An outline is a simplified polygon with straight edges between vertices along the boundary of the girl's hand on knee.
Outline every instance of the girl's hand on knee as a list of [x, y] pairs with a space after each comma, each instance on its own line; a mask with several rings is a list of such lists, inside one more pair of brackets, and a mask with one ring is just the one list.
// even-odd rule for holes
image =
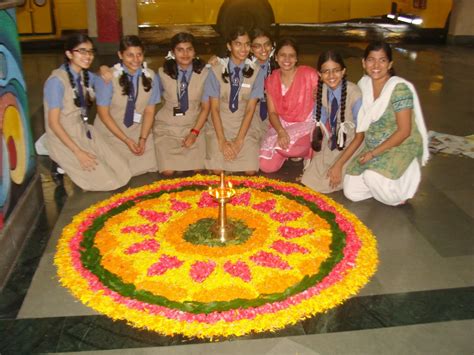
[[186, 148], [190, 148], [196, 141], [197, 137], [195, 134], [191, 133], [189, 133], [184, 139], [182, 145], [182, 146]]
[[286, 130], [282, 129], [283, 130], [277, 131], [278, 135], [277, 142], [278, 140], [278, 145], [284, 150], [288, 149], [288, 148], [290, 144], [290, 138]]
[[232, 143], [232, 147], [235, 154], [237, 156], [241, 150], [243, 145], [243, 141], [238, 139], [236, 139], [231, 142]]
[[225, 160], [226, 160], [230, 161], [235, 159], [236, 158], [236, 154], [234, 149], [232, 143], [228, 141], [226, 141], [223, 147], [223, 152]]
[[81, 150], [75, 154], [80, 163], [82, 169], [88, 171], [93, 171], [98, 164], [97, 160], [95, 155], [82, 150]]
[[139, 155], [140, 150], [138, 144], [135, 143], [132, 139], [128, 138], [127, 138], [125, 142], [125, 143], [133, 154], [138, 155]]
[[362, 154], [358, 160], [360, 164], [364, 164], [373, 159], [375, 156], [372, 151], [370, 151], [363, 154]]
[[328, 171], [327, 176], [329, 179], [329, 184], [331, 188], [335, 188], [337, 187], [341, 184], [342, 180], [342, 167], [336, 164], [335, 163]]
[[145, 151], [146, 144], [146, 140], [142, 138], [140, 138], [137, 145], [138, 149], [137, 155], [143, 155]]

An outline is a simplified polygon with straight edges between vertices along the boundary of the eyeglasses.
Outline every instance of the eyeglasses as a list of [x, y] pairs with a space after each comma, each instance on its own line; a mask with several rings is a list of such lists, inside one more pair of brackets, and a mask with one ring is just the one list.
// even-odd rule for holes
[[339, 68], [328, 69], [322, 70], [321, 73], [323, 75], [338, 74], [342, 72], [343, 70], [342, 68], [338, 67]]
[[95, 55], [96, 51], [96, 49], [89, 49], [83, 48], [80, 48], [72, 50], [72, 52], [76, 52], [82, 55], [90, 54], [91, 55]]

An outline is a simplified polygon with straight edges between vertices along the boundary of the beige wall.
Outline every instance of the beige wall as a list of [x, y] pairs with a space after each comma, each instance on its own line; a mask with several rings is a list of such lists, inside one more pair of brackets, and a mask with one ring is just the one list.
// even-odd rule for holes
[[448, 33], [450, 37], [465, 36], [474, 36], [474, 0], [454, 0], [453, 10], [452, 10], [450, 22], [449, 33]]

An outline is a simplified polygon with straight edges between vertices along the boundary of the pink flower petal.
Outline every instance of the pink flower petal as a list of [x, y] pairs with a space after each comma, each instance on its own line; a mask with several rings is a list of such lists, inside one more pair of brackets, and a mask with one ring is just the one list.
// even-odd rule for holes
[[305, 254], [309, 253], [309, 250], [297, 244], [281, 240], [277, 240], [272, 244], [271, 248], [272, 248], [278, 252], [287, 255], [295, 253], [300, 253]]
[[279, 226], [278, 231], [284, 238], [289, 239], [297, 238], [307, 234], [310, 234], [314, 232], [314, 229], [296, 228], [288, 226]]
[[151, 222], [160, 223], [167, 222], [171, 215], [171, 213], [159, 212], [157, 212], [153, 210], [146, 210], [142, 209], [137, 213], [141, 216], [145, 218]]
[[152, 239], [147, 239], [147, 240], [137, 243], [131, 245], [130, 247], [125, 250], [125, 254], [134, 254], [143, 251], [147, 251], [156, 252], [160, 249], [160, 245], [156, 240]]
[[171, 209], [178, 212], [181, 211], [183, 211], [189, 209], [191, 206], [191, 204], [187, 202], [179, 201], [175, 199], [172, 199], [171, 202]]
[[192, 265], [190, 271], [190, 275], [193, 280], [199, 283], [200, 283], [207, 279], [209, 276], [214, 270], [216, 266], [216, 263], [211, 261], [206, 262], [202, 261], [198, 261], [193, 264]]
[[174, 256], [162, 255], [157, 263], [153, 264], [148, 270], [147, 275], [150, 276], [155, 276], [164, 274], [164, 273], [170, 269], [176, 268], [180, 267], [183, 263], [184, 262], [178, 259], [178, 258]]
[[128, 226], [121, 229], [122, 234], [123, 233], [137, 233], [142, 235], [146, 235], [153, 236], [156, 234], [159, 229], [159, 226], [155, 224], [141, 224], [143, 225], [132, 226]]
[[298, 211], [294, 211], [292, 212], [274, 212], [270, 214], [271, 218], [282, 223], [284, 222], [291, 221], [295, 220], [302, 216], [302, 212]]
[[234, 196], [230, 201], [230, 204], [235, 205], [241, 205], [248, 206], [250, 199], [251, 195], [250, 192], [245, 192], [245, 193]]
[[286, 269], [291, 269], [290, 265], [279, 256], [277, 255], [262, 251], [261, 251], [256, 254], [250, 257], [250, 259], [258, 265], [273, 268], [277, 268], [285, 270]]
[[232, 276], [241, 278], [243, 281], [247, 282], [251, 281], [251, 274], [249, 266], [244, 262], [240, 261], [235, 262], [237, 263], [232, 263], [231, 261], [227, 261], [224, 265], [224, 270]]
[[274, 199], [270, 199], [263, 202], [256, 204], [253, 205], [252, 208], [259, 211], [266, 213], [267, 213], [274, 209], [276, 205], [276, 200]]

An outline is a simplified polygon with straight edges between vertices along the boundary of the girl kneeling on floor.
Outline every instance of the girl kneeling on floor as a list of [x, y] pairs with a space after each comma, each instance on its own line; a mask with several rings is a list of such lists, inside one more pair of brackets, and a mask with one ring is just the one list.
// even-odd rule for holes
[[83, 34], [73, 34], [65, 41], [65, 63], [51, 73], [44, 87], [44, 102], [47, 149], [52, 160], [61, 166], [74, 183], [84, 190], [95, 191], [107, 191], [116, 189], [124, 185], [129, 181], [131, 174], [126, 162], [114, 151], [107, 145], [103, 136], [88, 124], [89, 112], [95, 94], [93, 88], [97, 80], [96, 76], [88, 71], [94, 58], [95, 52], [91, 39]]
[[320, 79], [318, 86], [315, 110], [316, 127], [313, 133], [312, 146], [315, 152], [310, 163], [305, 169], [301, 182], [305, 185], [321, 193], [328, 193], [342, 189], [342, 179], [349, 160], [362, 143], [364, 137], [363, 133], [355, 133], [358, 113], [362, 102], [360, 89], [353, 83], [346, 80], [346, 66], [340, 54], [334, 51], [330, 50], [321, 54], [317, 63]]

